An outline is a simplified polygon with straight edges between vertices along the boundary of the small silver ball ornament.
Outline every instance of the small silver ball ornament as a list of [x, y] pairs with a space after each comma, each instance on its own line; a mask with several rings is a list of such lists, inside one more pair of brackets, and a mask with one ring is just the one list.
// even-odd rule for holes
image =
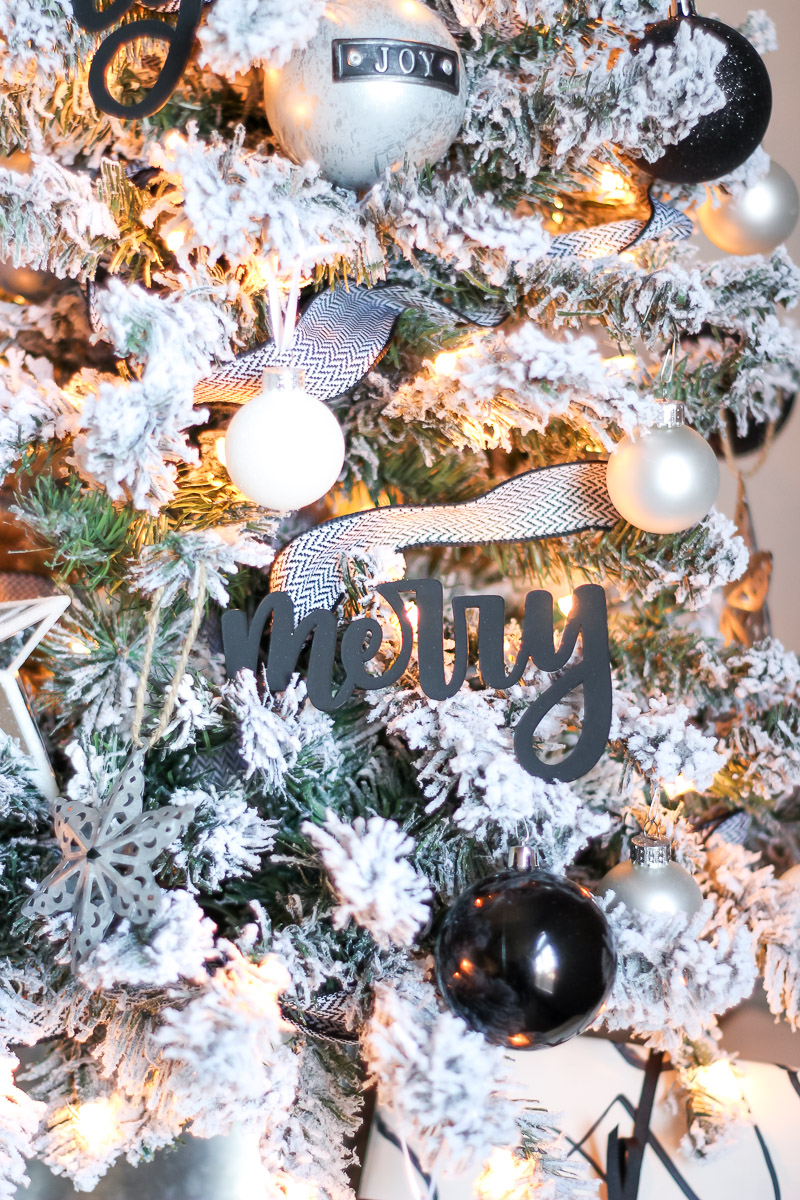
[[612, 908], [621, 902], [629, 909], [647, 915], [694, 915], [701, 907], [703, 900], [701, 889], [691, 875], [671, 858], [672, 844], [669, 839], [639, 834], [632, 839], [630, 860], [619, 864], [606, 874], [595, 891], [597, 896], [613, 895]]
[[697, 212], [701, 229], [713, 244], [727, 253], [735, 255], [769, 254], [786, 241], [793, 231], [800, 215], [800, 195], [792, 178], [784, 168], [773, 162], [767, 175], [738, 195], [726, 195], [715, 208], [710, 196]]
[[709, 511], [717, 497], [720, 481], [719, 466], [713, 450], [698, 432], [684, 424], [680, 405], [664, 405], [663, 423], [641, 431], [634, 437], [624, 437], [615, 447], [608, 461], [607, 484], [610, 498], [622, 517], [631, 524], [647, 532], [667, 534], [683, 531], [698, 523]]
[[460, 130], [466, 105], [465, 69], [456, 43], [437, 14], [418, 0], [333, 0], [326, 8], [315, 36], [307, 46], [296, 51], [283, 67], [265, 70], [265, 113], [283, 151], [297, 162], [316, 161], [327, 180], [356, 190], [370, 187], [386, 169], [401, 166], [406, 158], [413, 164], [434, 163], [446, 153]]

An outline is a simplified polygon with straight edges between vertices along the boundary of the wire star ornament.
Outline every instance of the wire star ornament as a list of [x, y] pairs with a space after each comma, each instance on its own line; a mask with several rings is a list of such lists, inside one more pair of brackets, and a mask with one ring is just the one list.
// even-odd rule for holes
[[106, 800], [93, 804], [61, 797], [52, 802], [56, 835], [62, 851], [62, 862], [45, 878], [22, 910], [27, 917], [45, 917], [72, 910], [73, 922], [70, 944], [73, 967], [79, 966], [103, 940], [115, 916], [127, 918], [132, 924], [144, 924], [159, 912], [163, 895], [154, 878], [152, 863], [191, 821], [191, 811], [173, 805], [142, 813], [144, 788], [143, 755], [133, 755], [115, 781]]

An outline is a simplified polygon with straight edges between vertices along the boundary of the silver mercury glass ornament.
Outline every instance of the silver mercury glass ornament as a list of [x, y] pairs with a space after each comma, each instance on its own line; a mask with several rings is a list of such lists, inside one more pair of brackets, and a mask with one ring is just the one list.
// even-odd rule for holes
[[370, 187], [387, 168], [400, 168], [406, 159], [413, 164], [434, 163], [445, 155], [459, 132], [466, 106], [467, 82], [459, 47], [438, 14], [419, 0], [332, 0], [325, 7], [317, 32], [308, 45], [296, 50], [284, 66], [264, 70], [265, 111], [273, 133], [285, 153], [300, 164], [313, 159], [329, 181], [355, 190]]
[[621, 440], [610, 455], [607, 472], [607, 487], [613, 504], [627, 522], [647, 532], [667, 534], [683, 531], [698, 523], [709, 511], [717, 497], [720, 481], [719, 467], [715, 454], [700, 433], [686, 425], [684, 407], [681, 403], [662, 402], [655, 424]]
[[621, 902], [629, 909], [648, 915], [694, 915], [701, 907], [703, 900], [702, 892], [692, 875], [672, 859], [672, 842], [669, 838], [641, 833], [632, 838], [630, 860], [619, 864], [606, 874], [596, 889], [596, 896], [613, 895], [612, 908]]
[[698, 210], [698, 219], [702, 230], [713, 244], [727, 253], [735, 255], [769, 254], [786, 241], [793, 231], [800, 215], [800, 196], [790, 173], [773, 161], [766, 176], [737, 195], [726, 194], [716, 206], [710, 196]]

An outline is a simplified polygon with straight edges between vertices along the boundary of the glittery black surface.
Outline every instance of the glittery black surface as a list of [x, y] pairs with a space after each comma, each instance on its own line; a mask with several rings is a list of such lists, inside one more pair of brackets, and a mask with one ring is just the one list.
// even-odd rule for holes
[[653, 176], [666, 181], [691, 184], [717, 179], [739, 167], [760, 144], [768, 127], [772, 106], [772, 92], [768, 72], [760, 56], [750, 42], [735, 30], [716, 20], [699, 17], [681, 17], [662, 21], [652, 26], [638, 45], [664, 46], [674, 42], [682, 20], [688, 20], [695, 26], [714, 34], [726, 43], [727, 51], [716, 71], [715, 78], [727, 97], [725, 107], [703, 117], [683, 141], [667, 147], [662, 156], [653, 164], [640, 159], [640, 166]]
[[608, 921], [589, 893], [564, 878], [542, 871], [507, 871], [490, 877], [462, 893], [449, 911], [440, 934], [436, 958], [438, 986], [451, 1009], [493, 1043], [513, 1049], [534, 1049], [558, 1045], [589, 1027], [612, 987], [616, 966], [616, 953]]

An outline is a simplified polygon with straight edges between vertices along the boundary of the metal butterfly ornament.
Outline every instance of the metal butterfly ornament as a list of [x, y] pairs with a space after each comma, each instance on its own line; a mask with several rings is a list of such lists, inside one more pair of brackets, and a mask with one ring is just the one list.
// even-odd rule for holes
[[158, 914], [163, 894], [155, 881], [152, 864], [190, 822], [191, 811], [171, 805], [143, 813], [144, 772], [142, 754], [133, 755], [115, 781], [106, 800], [93, 804], [61, 797], [53, 802], [55, 830], [62, 854], [62, 862], [43, 880], [22, 911], [29, 918], [50, 916], [72, 910], [73, 924], [70, 942], [73, 967], [79, 966], [103, 940], [115, 916], [127, 918], [133, 924], [144, 924]]

